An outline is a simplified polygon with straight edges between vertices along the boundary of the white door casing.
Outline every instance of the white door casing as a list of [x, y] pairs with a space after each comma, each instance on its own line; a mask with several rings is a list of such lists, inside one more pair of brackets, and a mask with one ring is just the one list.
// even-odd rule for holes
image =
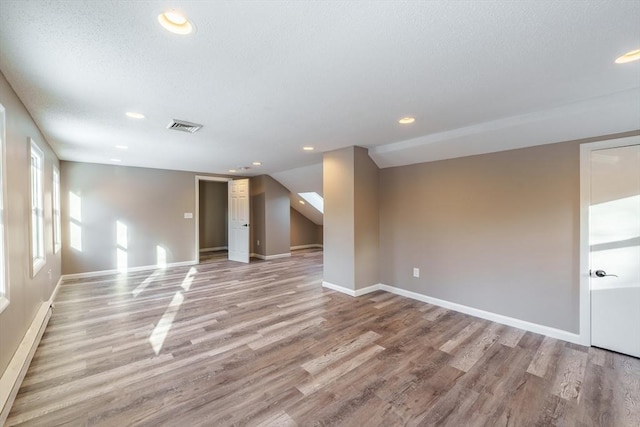
[[248, 263], [250, 255], [249, 252], [250, 232], [249, 228], [250, 224], [249, 220], [250, 216], [249, 203], [249, 179], [239, 179], [228, 182], [228, 208], [229, 212], [228, 231], [228, 260]]
[[591, 151], [591, 189], [589, 215], [590, 272], [591, 306], [591, 344], [619, 352], [640, 357], [640, 145], [625, 146]]

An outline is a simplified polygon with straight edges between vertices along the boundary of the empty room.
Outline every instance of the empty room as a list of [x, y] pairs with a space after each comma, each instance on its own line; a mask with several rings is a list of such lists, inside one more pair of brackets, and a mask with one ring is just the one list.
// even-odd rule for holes
[[0, 0], [0, 426], [579, 426], [640, 427], [640, 1], [256, 0], [127, 1], [59, 0]]

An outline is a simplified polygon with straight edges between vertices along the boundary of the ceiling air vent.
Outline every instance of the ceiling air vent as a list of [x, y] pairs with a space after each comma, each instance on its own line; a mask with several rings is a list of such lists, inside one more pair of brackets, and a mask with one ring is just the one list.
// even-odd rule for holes
[[198, 124], [182, 120], [173, 119], [171, 123], [166, 128], [169, 129], [181, 131], [185, 132], [194, 133], [203, 127], [203, 125]]

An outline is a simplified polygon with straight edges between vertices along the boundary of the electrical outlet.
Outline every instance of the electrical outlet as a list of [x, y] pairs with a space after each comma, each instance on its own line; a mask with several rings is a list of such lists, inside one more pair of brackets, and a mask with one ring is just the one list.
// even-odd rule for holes
[[418, 268], [413, 268], [413, 277], [418, 278], [420, 277], [420, 269]]
[[193, 213], [184, 213], [184, 219], [192, 219], [193, 217]]
[[257, 240], [257, 246], [260, 246], [260, 240]]

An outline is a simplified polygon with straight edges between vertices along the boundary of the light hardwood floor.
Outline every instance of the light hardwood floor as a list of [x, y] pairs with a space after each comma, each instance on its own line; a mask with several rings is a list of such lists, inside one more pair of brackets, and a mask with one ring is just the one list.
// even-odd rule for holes
[[7, 425], [202, 426], [251, 425], [300, 425], [396, 426], [411, 425], [490, 426], [640, 426], [640, 360], [594, 348], [585, 348], [383, 292], [353, 298], [321, 287], [322, 251], [295, 251], [292, 258], [237, 264], [214, 255], [198, 266], [69, 281], [61, 285], [53, 315], [8, 418]]

